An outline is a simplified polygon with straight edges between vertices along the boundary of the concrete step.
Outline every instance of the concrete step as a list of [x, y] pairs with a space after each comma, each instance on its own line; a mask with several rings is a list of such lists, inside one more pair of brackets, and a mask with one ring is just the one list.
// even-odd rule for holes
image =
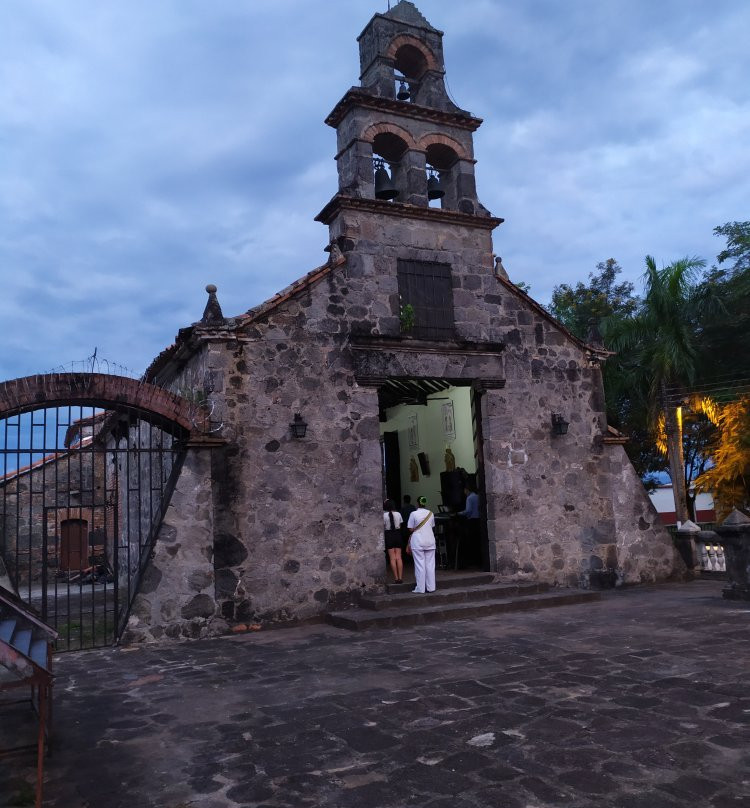
[[[437, 576], [437, 587], [439, 591], [448, 588], [458, 588], [495, 583], [495, 573], [474, 572], [456, 573], [446, 574], [438, 571]], [[389, 594], [402, 593], [411, 593], [415, 585], [412, 579], [401, 584], [386, 584], [386, 590]]]
[[445, 588], [443, 581], [438, 581], [438, 588], [435, 592], [422, 595], [414, 594], [410, 584], [407, 592], [400, 591], [395, 593], [360, 598], [360, 608], [374, 610], [413, 608], [416, 603], [436, 606], [440, 604], [461, 603], [533, 595], [548, 591], [548, 584], [532, 583], [488, 583], [480, 585], [457, 586]]
[[601, 594], [597, 592], [578, 590], [556, 590], [533, 595], [528, 595], [467, 602], [430, 605], [432, 594], [411, 596], [420, 604], [411, 608], [382, 610], [358, 609], [329, 613], [326, 620], [335, 626], [352, 630], [413, 626], [436, 622], [459, 619], [476, 618], [494, 614], [585, 603], [601, 599]]

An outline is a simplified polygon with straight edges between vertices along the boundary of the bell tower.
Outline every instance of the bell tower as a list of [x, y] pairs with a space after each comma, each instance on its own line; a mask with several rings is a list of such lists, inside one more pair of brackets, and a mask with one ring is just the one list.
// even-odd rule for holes
[[443, 33], [432, 26], [411, 2], [401, 0], [392, 10], [374, 16], [359, 37], [361, 84], [350, 89], [326, 119], [326, 123], [337, 129], [338, 138], [337, 157], [340, 195], [426, 207], [430, 205], [471, 215], [489, 216], [477, 199], [474, 176], [473, 133], [481, 124], [481, 120], [456, 106], [449, 97], [444, 84], [445, 71], [442, 43]]
[[[374, 15], [359, 37], [360, 85], [350, 88], [325, 120], [337, 133], [338, 192], [316, 218], [330, 227], [330, 238], [347, 256], [347, 264], [356, 275], [378, 277], [381, 290], [387, 285], [387, 276], [394, 282], [391, 320], [381, 314], [366, 332], [383, 335], [398, 332], [399, 299], [402, 307], [405, 299], [403, 273], [404, 262], [442, 264], [442, 284], [455, 284], [456, 277], [464, 272], [493, 271], [491, 232], [503, 219], [493, 218], [477, 198], [473, 135], [483, 121], [455, 105], [446, 91], [442, 32], [432, 26], [411, 2], [400, 0], [389, 12]], [[472, 327], [464, 339], [480, 337]], [[451, 296], [448, 287], [441, 294]]]

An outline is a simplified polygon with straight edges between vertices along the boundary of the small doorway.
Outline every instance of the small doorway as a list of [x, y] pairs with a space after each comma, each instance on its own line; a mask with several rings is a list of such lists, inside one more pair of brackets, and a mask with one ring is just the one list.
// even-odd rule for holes
[[[399, 510], [404, 508], [404, 496], [409, 497], [413, 506], [421, 495], [427, 497], [428, 507], [435, 514], [437, 547], [436, 566], [446, 574], [456, 571], [489, 571], [490, 567], [486, 524], [486, 513], [478, 396], [467, 382], [438, 379], [398, 379], [392, 378], [379, 388], [380, 423], [383, 452], [383, 486], [386, 498], [393, 500]], [[460, 514], [467, 509], [466, 489], [478, 493], [479, 503], [478, 518], [470, 519]]]
[[89, 547], [88, 532], [88, 521], [81, 519], [68, 519], [61, 522], [60, 569], [64, 571], [79, 571], [88, 566]]

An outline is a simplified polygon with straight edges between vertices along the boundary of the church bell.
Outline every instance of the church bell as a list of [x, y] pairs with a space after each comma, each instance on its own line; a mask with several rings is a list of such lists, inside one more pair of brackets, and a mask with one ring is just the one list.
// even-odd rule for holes
[[431, 172], [427, 182], [428, 196], [428, 200], [436, 200], [441, 199], [446, 195], [438, 175], [434, 172]]
[[411, 99], [411, 93], [409, 88], [404, 81], [401, 81], [397, 95], [397, 99], [401, 101], [405, 101]]
[[399, 193], [385, 167], [385, 162], [381, 159], [374, 160], [375, 168], [375, 195], [376, 199], [387, 200], [392, 200], [396, 198]]

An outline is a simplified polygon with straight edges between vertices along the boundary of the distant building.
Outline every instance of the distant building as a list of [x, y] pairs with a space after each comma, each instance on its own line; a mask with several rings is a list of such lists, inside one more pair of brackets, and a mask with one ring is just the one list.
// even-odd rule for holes
[[[661, 525], [670, 526], [676, 524], [676, 516], [672, 484], [658, 485], [650, 494], [651, 500], [659, 515], [659, 521]], [[700, 524], [713, 523], [716, 518], [713, 499], [709, 493], [698, 493], [695, 500], [696, 516], [696, 521]]]

